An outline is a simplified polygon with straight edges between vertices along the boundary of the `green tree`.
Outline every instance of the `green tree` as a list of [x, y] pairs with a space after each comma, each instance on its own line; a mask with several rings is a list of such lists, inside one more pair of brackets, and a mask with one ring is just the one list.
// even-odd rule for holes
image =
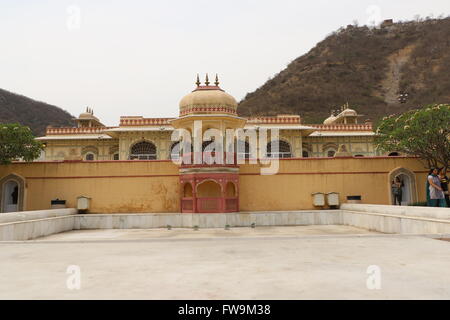
[[383, 118], [378, 125], [376, 131], [377, 135], [375, 141], [377, 149], [388, 152], [400, 152], [409, 155], [417, 156], [426, 161], [428, 167], [443, 167], [448, 168], [450, 160], [450, 105], [446, 104], [440, 104], [438, 105], [431, 105], [421, 109], [408, 111], [398, 116], [393, 115]]
[[23, 126], [19, 124], [0, 124], [0, 164], [8, 164], [15, 160], [21, 159], [28, 162], [38, 158], [43, 147], [42, 143], [36, 141], [29, 127]]

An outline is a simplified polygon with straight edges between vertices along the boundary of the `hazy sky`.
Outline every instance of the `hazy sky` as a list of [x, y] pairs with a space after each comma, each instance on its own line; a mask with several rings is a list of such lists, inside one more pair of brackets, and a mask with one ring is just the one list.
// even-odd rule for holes
[[450, 0], [391, 0], [353, 1], [235, 0], [173, 0], [155, 1], [133, 0], [0, 0], [0, 88], [18, 93], [59, 106], [76, 116], [88, 106], [92, 107], [99, 118], [107, 125], [117, 125], [121, 115], [141, 115], [145, 117], [170, 117], [178, 115], [178, 103], [182, 96], [194, 89], [195, 74], [219, 73], [222, 88], [239, 100], [260, 86], [270, 77], [282, 70], [289, 62], [308, 51], [331, 32], [356, 20], [363, 24], [390, 18], [397, 20], [411, 20], [418, 14], [422, 16], [450, 14]]

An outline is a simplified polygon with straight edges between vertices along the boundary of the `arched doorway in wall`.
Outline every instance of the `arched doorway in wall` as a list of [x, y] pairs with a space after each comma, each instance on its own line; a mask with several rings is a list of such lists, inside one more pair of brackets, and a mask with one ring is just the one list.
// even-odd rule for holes
[[223, 199], [222, 194], [222, 189], [219, 183], [214, 180], [206, 180], [198, 184], [196, 189], [197, 207], [198, 212], [204, 213], [211, 212], [223, 212], [222, 203]]
[[186, 182], [183, 186], [182, 191], [181, 206], [182, 212], [191, 213], [195, 212], [194, 211], [194, 197], [192, 184], [190, 182]]
[[238, 210], [238, 198], [236, 184], [230, 181], [226, 183], [225, 194], [225, 211], [228, 212], [237, 212]]
[[392, 205], [395, 203], [395, 199], [392, 190], [391, 186], [393, 181], [398, 177], [402, 183], [402, 198], [401, 205], [409, 205], [417, 202], [418, 200], [415, 174], [411, 171], [405, 168], [397, 168], [389, 173], [389, 189], [388, 187], [389, 193], [390, 204]]
[[6, 213], [7, 212], [12, 212], [23, 211], [24, 195], [24, 180], [20, 177], [16, 175], [12, 174], [0, 180], [0, 188], [1, 192], [0, 203], [0, 212]]

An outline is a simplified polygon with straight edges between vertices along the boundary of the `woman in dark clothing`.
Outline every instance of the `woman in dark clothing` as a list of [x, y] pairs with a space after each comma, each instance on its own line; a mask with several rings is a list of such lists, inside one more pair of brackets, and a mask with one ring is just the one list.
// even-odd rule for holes
[[394, 205], [398, 205], [397, 204], [401, 206], [402, 198], [402, 191], [403, 183], [399, 177], [396, 177], [394, 181], [392, 183], [392, 189], [394, 200]]
[[444, 168], [442, 168], [439, 173], [439, 178], [441, 183], [441, 187], [444, 193], [445, 200], [447, 207], [450, 207], [449, 190], [448, 188], [449, 180], [448, 176], [446, 176], [446, 169]]

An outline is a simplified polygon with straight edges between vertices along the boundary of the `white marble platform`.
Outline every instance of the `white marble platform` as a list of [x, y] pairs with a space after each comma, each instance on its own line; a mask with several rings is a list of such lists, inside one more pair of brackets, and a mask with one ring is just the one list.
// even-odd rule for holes
[[384, 233], [397, 234], [450, 234], [450, 209], [387, 206], [352, 204], [343, 204], [340, 210], [330, 210], [275, 212], [248, 212], [221, 214], [91, 214], [74, 214], [76, 209], [59, 209], [40, 212], [25, 212], [14, 215], [0, 216], [0, 241], [24, 241], [72, 230], [113, 229], [141, 229], [164, 228], [168, 226], [175, 228], [192, 228], [196, 226], [200, 228], [224, 228], [227, 224], [231, 227], [249, 227], [253, 224], [257, 226], [296, 226], [319, 225], [346, 225]]

